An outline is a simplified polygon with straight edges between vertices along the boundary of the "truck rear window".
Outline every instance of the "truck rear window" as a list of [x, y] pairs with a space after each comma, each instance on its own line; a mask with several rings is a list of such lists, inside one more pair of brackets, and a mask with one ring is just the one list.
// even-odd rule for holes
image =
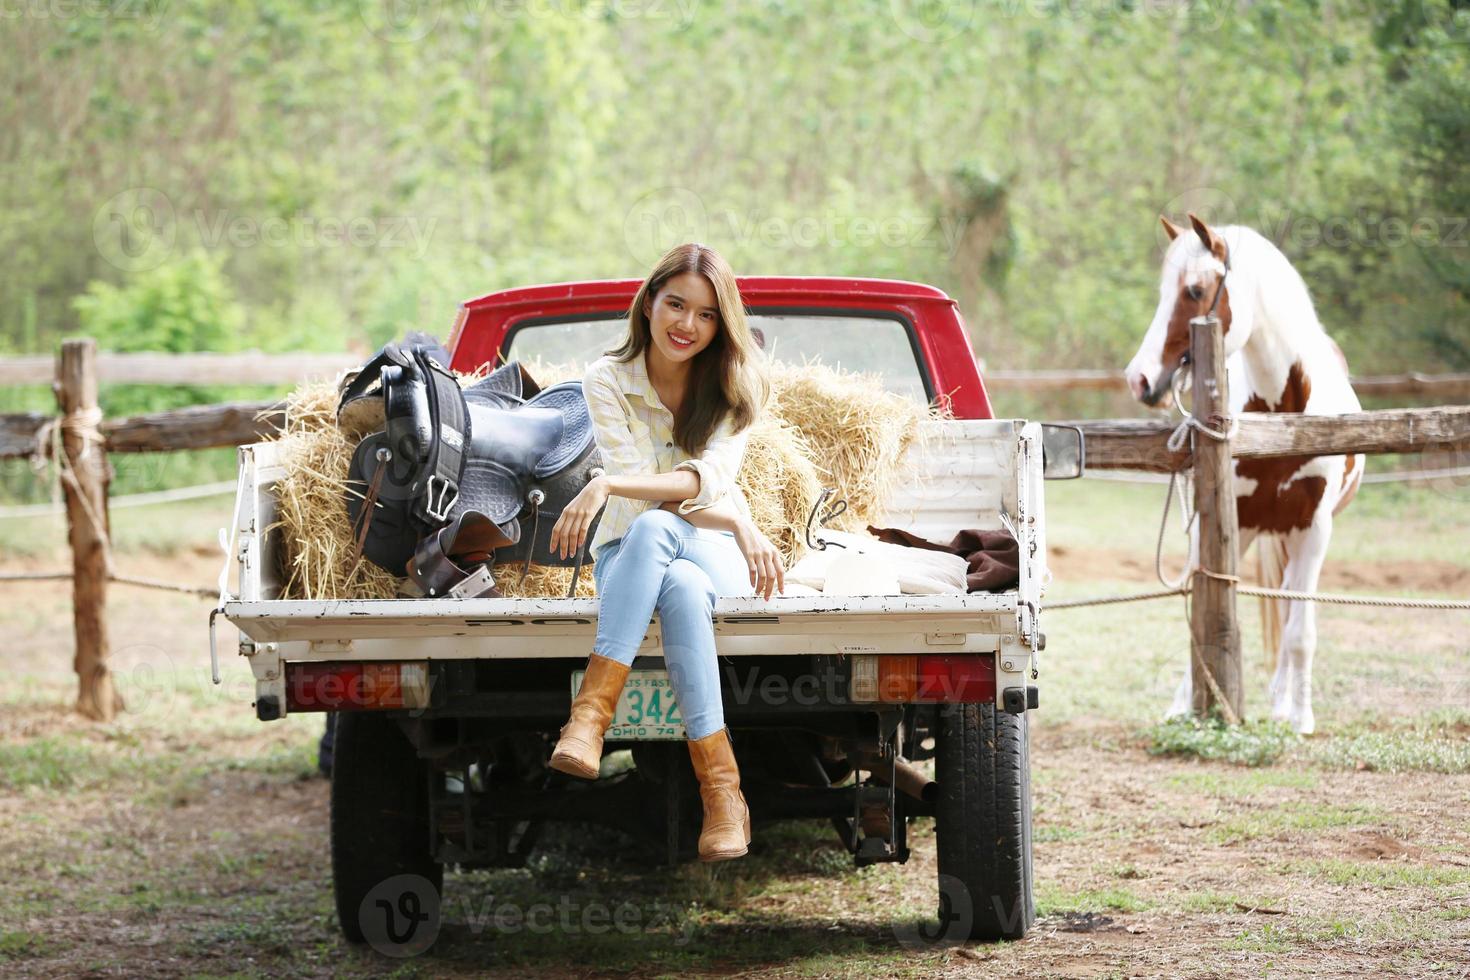
[[[887, 390], [924, 404], [929, 401], [924, 374], [906, 323], [890, 317], [792, 313], [749, 315], [750, 325], [767, 353], [775, 360], [795, 364], [817, 362], [848, 371], [879, 374]], [[625, 318], [529, 323], [513, 326], [504, 355], [506, 360], [539, 361], [583, 367], [620, 343], [626, 331]]]

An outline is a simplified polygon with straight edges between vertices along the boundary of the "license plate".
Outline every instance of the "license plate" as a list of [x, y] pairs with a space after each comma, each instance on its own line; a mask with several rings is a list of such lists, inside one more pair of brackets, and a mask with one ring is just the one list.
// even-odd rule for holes
[[[605, 736], [606, 741], [685, 739], [686, 731], [667, 672], [663, 670], [643, 669], [630, 671], [619, 698], [612, 722]], [[571, 676], [571, 691], [574, 698], [580, 687], [585, 671], [576, 669]]]

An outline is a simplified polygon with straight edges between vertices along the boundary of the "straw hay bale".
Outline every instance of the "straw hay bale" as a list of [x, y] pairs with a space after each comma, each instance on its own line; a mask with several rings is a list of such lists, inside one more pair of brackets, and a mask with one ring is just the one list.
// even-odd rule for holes
[[752, 520], [780, 551], [785, 565], [789, 567], [805, 553], [804, 529], [807, 518], [820, 493], [821, 481], [812, 459], [812, 450], [800, 430], [788, 424], [776, 411], [768, 410], [761, 415], [751, 432], [737, 482], [750, 507]]
[[[842, 373], [816, 363], [802, 366], [772, 365], [772, 398], [750, 436], [738, 481], [750, 505], [753, 520], [779, 549], [788, 568], [806, 552], [803, 529], [823, 486], [833, 487], [849, 504], [847, 512], [832, 522], [835, 527], [858, 529], [881, 516], [883, 504], [899, 476], [898, 465], [927, 413], [923, 407], [884, 391], [877, 376]], [[363, 433], [343, 433], [336, 426], [337, 386], [329, 382], [303, 385], [288, 398], [285, 427], [280, 436], [285, 473], [277, 487], [284, 568], [282, 598], [391, 598], [398, 594], [399, 580], [366, 560], [348, 567], [355, 540], [343, 501], [351, 455]], [[494, 570], [498, 587], [506, 597], [565, 596], [573, 570], [534, 565], [523, 583], [520, 564], [500, 564]], [[528, 363], [528, 373], [544, 386], [581, 376], [575, 366]], [[580, 575], [577, 596], [596, 595], [590, 565]], [[463, 386], [479, 379], [484, 372], [458, 378]]]
[[847, 499], [848, 509], [830, 523], [839, 529], [859, 531], [884, 517], [884, 508], [902, 474], [900, 463], [921, 430], [919, 424], [931, 415], [927, 407], [885, 390], [879, 375], [839, 371], [817, 362], [799, 365], [776, 363], [771, 373], [774, 410], [803, 436], [824, 486], [835, 488], [835, 498]]
[[291, 599], [322, 598], [361, 599], [394, 597], [398, 578], [366, 560], [350, 565], [354, 543], [349, 516], [344, 505], [348, 467], [358, 441], [349, 439], [335, 425], [337, 394], [335, 384], [321, 382], [302, 385], [287, 398], [285, 428], [279, 440], [285, 473], [276, 486], [284, 582], [280, 597]]

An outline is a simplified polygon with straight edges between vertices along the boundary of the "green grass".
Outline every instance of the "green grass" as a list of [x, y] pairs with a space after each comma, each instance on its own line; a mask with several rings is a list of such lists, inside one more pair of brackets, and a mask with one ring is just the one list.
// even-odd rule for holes
[[1421, 771], [1445, 773], [1470, 773], [1470, 739], [1437, 737], [1415, 728], [1349, 734], [1306, 744], [1300, 753], [1306, 758], [1325, 767], [1388, 772]]
[[1389, 942], [1396, 946], [1444, 938], [1441, 916], [1432, 911], [1406, 913], [1398, 912], [1369, 916], [1306, 915], [1279, 922], [1267, 922], [1238, 934], [1225, 944], [1225, 949], [1252, 952], [1288, 952], [1294, 947], [1336, 943], [1346, 940], [1354, 942], [1373, 943]]
[[1224, 945], [1226, 949], [1234, 951], [1280, 953], [1290, 951], [1296, 938], [1283, 927], [1270, 922], [1253, 929], [1245, 930]]
[[1367, 862], [1336, 859], [1324, 859], [1293, 865], [1294, 870], [1337, 885], [1384, 889], [1421, 888], [1438, 889], [1443, 887], [1470, 884], [1470, 869], [1455, 866], [1379, 861]]
[[1266, 908], [1279, 909], [1283, 907], [1283, 898], [1237, 895], [1210, 890], [1189, 892], [1180, 904], [1182, 911], [1197, 913], [1233, 913], [1238, 914], [1250, 909]]
[[1038, 915], [1116, 911], [1126, 913], [1140, 912], [1152, 907], [1152, 903], [1125, 888], [1089, 889], [1070, 891], [1059, 886], [1043, 882], [1036, 886], [1036, 903]]
[[[1158, 723], [1189, 660], [1189, 632], [1183, 599], [1162, 600], [1043, 612], [1049, 648], [1041, 656], [1041, 723], [1108, 719], [1139, 727]], [[1408, 715], [1464, 703], [1470, 686], [1469, 652], [1459, 614], [1324, 606], [1318, 610], [1319, 634], [1315, 706], [1320, 737], [1358, 724], [1365, 711], [1386, 713], [1389, 724], [1401, 726]], [[1428, 559], [1470, 565], [1470, 549], [1463, 529], [1470, 525], [1470, 494], [1459, 500], [1425, 487], [1390, 485], [1367, 486], [1337, 523], [1328, 562], [1363, 567], [1380, 560], [1416, 562]], [[1165, 487], [1087, 480], [1047, 483], [1048, 546], [1057, 549], [1116, 551], [1151, 567]], [[1246, 599], [1238, 603], [1248, 719], [1265, 714], [1268, 677], [1261, 642], [1259, 602]], [[1046, 593], [1050, 601], [1157, 589], [1158, 584], [1111, 577], [1103, 573], [1085, 578], [1056, 580]], [[1172, 574], [1182, 567], [1185, 542], [1173, 514], [1165, 540], [1165, 572]], [[1461, 772], [1458, 752], [1387, 764]], [[1411, 639], [1402, 638], [1388, 623], [1391, 616], [1418, 628]], [[1340, 759], [1327, 755], [1323, 764], [1340, 765]]]
[[[184, 550], [201, 548], [222, 556], [215, 542], [218, 528], [229, 526], [234, 501], [233, 491], [218, 496], [168, 503], [110, 509], [111, 535], [114, 549], [123, 554], [145, 551], [170, 556]], [[47, 515], [17, 517], [0, 517], [0, 555], [55, 559], [54, 563], [58, 569], [69, 562], [65, 515]]]
[[59, 949], [59, 944], [51, 938], [25, 931], [0, 930], [0, 963], [11, 962], [25, 959], [38, 958], [51, 955]]
[[33, 787], [45, 790], [60, 790], [82, 785], [91, 785], [119, 775], [127, 766], [111, 754], [68, 738], [51, 736], [45, 736], [22, 742], [0, 741], [0, 787], [15, 790]]
[[[123, 669], [117, 678], [130, 710], [113, 725], [52, 727], [47, 712], [75, 696], [65, 659], [39, 660], [8, 687], [0, 707], [36, 712], [40, 733], [0, 740], [0, 789], [23, 797], [22, 811], [7, 829], [46, 855], [0, 854], [0, 867], [15, 884], [0, 896], [0, 923], [29, 925], [66, 916], [168, 923], [161, 951], [197, 970], [261, 969], [279, 973], [426, 976], [462, 969], [557, 973], [588, 962], [607, 972], [682, 974], [778, 968], [784, 975], [937, 975], [958, 964], [895, 946], [894, 930], [932, 916], [932, 880], [915, 887], [915, 865], [857, 869], [823, 821], [796, 821], [760, 828], [751, 855], [728, 866], [660, 867], [646, 849], [596, 828], [554, 824], [527, 868], [449, 874], [445, 933], [433, 957], [391, 966], [338, 940], [320, 827], [253, 833], [248, 822], [204, 827], [187, 847], [162, 851], [105, 827], [55, 838], [51, 831], [72, 803], [96, 808], [121, 799], [165, 823], [193, 819], [191, 809], [230, 783], [259, 787], [261, 803], [313, 772], [320, 718], [304, 715], [261, 726], [248, 707], [254, 688], [243, 660], [224, 657], [225, 688], [209, 685], [203, 645], [183, 633], [159, 670]], [[1254, 861], [1284, 840], [1339, 836], [1349, 828], [1410, 829], [1410, 817], [1374, 807], [1339, 786], [1390, 787], [1392, 778], [1330, 770], [1466, 772], [1470, 718], [1454, 673], [1464, 645], [1455, 623], [1395, 646], [1391, 612], [1334, 607], [1319, 610], [1318, 737], [1305, 740], [1259, 721], [1233, 732], [1209, 725], [1156, 726], [1186, 660], [1188, 635], [1180, 601], [1046, 613], [1038, 753], [1052, 724], [1076, 722], [1089, 749], [1117, 747], [1132, 764], [1157, 772], [1160, 815], [1187, 795], [1217, 822], [1188, 831], [1194, 846], [1265, 844], [1233, 852]], [[1465, 869], [1420, 863], [1320, 860], [1270, 865], [1269, 883], [1178, 891], [1174, 867], [1113, 847], [1084, 873], [1049, 883], [1042, 857], [1148, 836], [1149, 826], [1114, 826], [1099, 814], [1068, 809], [1089, 792], [1037, 755], [1039, 904], [1043, 914], [1161, 912], [1216, 916], [1242, 932], [1221, 941], [1236, 950], [1272, 953], [1334, 938], [1392, 939], [1392, 930], [1443, 940], [1463, 934]], [[1151, 555], [1162, 488], [1086, 482], [1048, 485], [1052, 543]], [[640, 928], [630, 935], [473, 929], [486, 899], [527, 907], [549, 896], [611, 907], [629, 900], [640, 910]], [[167, 547], [212, 547], [213, 530], [227, 518], [228, 497], [168, 507], [116, 511], [120, 549], [138, 548], [151, 533]], [[1421, 915], [1355, 921], [1344, 905], [1298, 909], [1291, 888], [1311, 881], [1329, 885], [1349, 903], [1381, 888], [1435, 904]], [[1342, 560], [1404, 547], [1391, 510], [1358, 509], [1362, 543], [1341, 530]], [[1252, 602], [1241, 603], [1249, 711], [1263, 711], [1265, 686]], [[1411, 493], [1410, 521], [1441, 520], [1431, 549], [1459, 547], [1467, 517]], [[40, 931], [0, 933], [0, 960], [63, 960], [63, 951]], [[12, 607], [5, 620], [49, 657], [52, 611]], [[1148, 588], [1128, 581], [1057, 582], [1052, 598]], [[95, 972], [136, 970], [136, 960], [98, 948]], [[1146, 743], [1186, 763], [1148, 764], [1131, 735], [1143, 729]], [[932, 849], [933, 822], [923, 819], [910, 827], [911, 844]], [[42, 533], [0, 520], [0, 553], [24, 533]], [[1287, 908], [1290, 918], [1247, 915], [1239, 907]], [[60, 554], [54, 534], [38, 553]]]
[[1209, 836], [1215, 843], [1230, 844], [1262, 838], [1285, 838], [1298, 833], [1310, 833], [1347, 828], [1382, 827], [1387, 819], [1383, 811], [1376, 807], [1352, 804], [1346, 805], [1311, 803], [1297, 801], [1259, 809], [1224, 820], [1210, 828]]
[[1040, 843], [1051, 843], [1068, 841], [1078, 839], [1085, 836], [1085, 831], [1064, 825], [1050, 824], [1043, 822], [1037, 822], [1034, 828], [1033, 835], [1034, 841]]
[[1270, 768], [1236, 769], [1202, 768], [1198, 771], [1174, 774], [1168, 777], [1169, 785], [1185, 790], [1227, 798], [1253, 797], [1267, 789], [1280, 788], [1311, 790], [1320, 786], [1320, 776], [1310, 771]]
[[1149, 753], [1154, 755], [1188, 757], [1214, 761], [1222, 761], [1244, 766], [1266, 766], [1275, 763], [1295, 744], [1297, 738], [1286, 726], [1269, 722], [1248, 722], [1232, 727], [1217, 719], [1203, 720], [1179, 718], [1157, 724], [1145, 733]]

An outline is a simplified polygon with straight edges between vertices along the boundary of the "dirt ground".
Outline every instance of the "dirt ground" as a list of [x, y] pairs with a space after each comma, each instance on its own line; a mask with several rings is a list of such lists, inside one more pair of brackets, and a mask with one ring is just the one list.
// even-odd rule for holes
[[[1462, 621], [1416, 619], [1408, 628], [1417, 655], [1457, 664], [1454, 683], [1428, 683], [1411, 660], [1374, 659], [1385, 637], [1404, 637], [1405, 623], [1392, 609], [1323, 615], [1323, 658], [1336, 666], [1319, 693], [1319, 733], [1265, 767], [1150, 754], [1151, 727], [1172, 682], [1180, 629], [1176, 610], [1083, 612], [1055, 622], [1050, 649], [1078, 659], [1070, 669], [1053, 656], [1041, 711], [1032, 717], [1039, 923], [1023, 942], [944, 948], [914, 938], [936, 902], [933, 822], [912, 824], [910, 862], [856, 870], [827, 825], [811, 822], [759, 823], [750, 856], [724, 865], [666, 868], [632, 842], [605, 831], [564, 824], [549, 834], [526, 870], [447, 874], [443, 931], [432, 953], [401, 962], [343, 943], [335, 925], [327, 860], [327, 782], [314, 774], [315, 716], [262, 726], [251, 716], [248, 672], [227, 657], [224, 686], [207, 684], [206, 600], [115, 587], [112, 594], [113, 665], [130, 709], [113, 725], [88, 724], [70, 713], [70, 623], [65, 590], [41, 584], [2, 587], [0, 667], [13, 681], [0, 702], [0, 974], [23, 977], [304, 975], [539, 976], [736, 974], [770, 976], [1360, 977], [1470, 977], [1470, 720], [1464, 680], [1470, 653]], [[1058, 580], [1088, 583], [1068, 596], [1152, 581], [1152, 563], [1136, 554], [1065, 546], [1052, 551]], [[1470, 593], [1470, 561], [1376, 569], [1372, 581], [1444, 594]], [[123, 555], [124, 571], [203, 585], [218, 573], [211, 548], [165, 556]], [[1323, 580], [1326, 590], [1366, 588], [1365, 574], [1339, 568]], [[1140, 644], [1153, 650], [1130, 676], [1113, 658], [1137, 657]], [[44, 567], [44, 561], [0, 559], [0, 572]], [[552, 927], [538, 928], [527, 913], [543, 905]], [[631, 926], [598, 927], [620, 909]], [[1122, 636], [1108, 647], [1086, 642], [1101, 634]], [[1252, 674], [1255, 706], [1265, 681]]]

